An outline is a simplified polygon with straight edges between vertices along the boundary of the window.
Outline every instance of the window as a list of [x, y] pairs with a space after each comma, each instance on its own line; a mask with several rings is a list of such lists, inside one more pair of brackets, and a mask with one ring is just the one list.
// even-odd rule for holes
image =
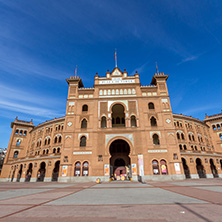
[[195, 141], [194, 135], [192, 135], [192, 140]]
[[177, 139], [180, 139], [180, 135], [181, 134], [177, 133]]
[[20, 146], [21, 142], [21, 139], [18, 139], [16, 143], [16, 146]]
[[191, 142], [191, 135], [189, 133], [189, 139]]
[[81, 127], [82, 129], [87, 128], [87, 120], [85, 119], [83, 119], [81, 123]]
[[160, 166], [161, 170], [161, 174], [163, 175], [167, 175], [168, 174], [167, 169], [167, 165], [165, 160], [161, 160], [160, 163], [161, 168]]
[[155, 109], [154, 105], [151, 101], [148, 105], [148, 108], [151, 109]]
[[88, 104], [87, 106], [86, 104], [82, 106], [82, 111], [88, 111]]
[[48, 148], [46, 151], [46, 154], [50, 153], [49, 152]]
[[137, 126], [136, 122], [136, 118], [133, 114], [133, 116], [131, 116], [131, 127], [136, 127]]
[[101, 120], [101, 128], [106, 128], [107, 126], [106, 117], [104, 115]]
[[20, 135], [24, 134], [23, 133], [23, 130], [20, 130], [19, 136]]
[[82, 170], [82, 176], [88, 176], [89, 172], [89, 163], [87, 161], [83, 163]]
[[63, 137], [59, 136], [58, 142], [61, 143], [62, 139], [62, 138]]
[[118, 116], [116, 119], [116, 124], [120, 124], [120, 118]]
[[18, 151], [15, 151], [13, 157], [14, 158], [18, 158]]
[[56, 153], [56, 148], [54, 148], [53, 151], [53, 153]]
[[150, 120], [151, 126], [157, 126], [157, 122], [155, 117], [152, 117]]
[[85, 147], [86, 145], [86, 137], [84, 136], [82, 136], [80, 140], [80, 147]]
[[160, 144], [159, 140], [159, 136], [156, 134], [154, 134], [153, 137], [153, 144], [155, 145], [159, 145]]
[[19, 131], [20, 130], [16, 130], [15, 134], [18, 135]]
[[183, 150], [181, 143], [179, 146], [180, 150]]
[[185, 138], [183, 132], [181, 135], [182, 140], [186, 139]]
[[187, 150], [187, 148], [185, 144], [184, 146], [184, 150]]
[[57, 137], [55, 137], [54, 142], [55, 143], [57, 143]]
[[45, 139], [45, 146], [47, 143], [47, 139]]
[[154, 175], [158, 175], [160, 173], [159, 170], [159, 165], [157, 160], [153, 160], [152, 163], [153, 169], [153, 173]]
[[80, 162], [76, 162], [75, 165], [74, 176], [80, 176], [81, 170], [81, 163]]
[[60, 153], [60, 148], [57, 148], [57, 153]]
[[222, 141], [222, 133], [220, 134], [219, 135], [219, 136]]
[[50, 137], [48, 140], [48, 146], [50, 143]]

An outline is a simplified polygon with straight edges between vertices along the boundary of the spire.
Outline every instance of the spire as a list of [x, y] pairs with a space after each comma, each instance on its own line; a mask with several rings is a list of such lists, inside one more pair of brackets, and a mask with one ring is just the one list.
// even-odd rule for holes
[[115, 67], [117, 67], [117, 49], [115, 49]]

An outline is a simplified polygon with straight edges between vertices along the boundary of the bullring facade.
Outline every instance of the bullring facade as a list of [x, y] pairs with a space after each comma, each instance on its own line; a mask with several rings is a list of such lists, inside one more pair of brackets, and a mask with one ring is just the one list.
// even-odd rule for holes
[[84, 88], [82, 81], [77, 75], [66, 80], [69, 86], [66, 110], [66, 116], [47, 121], [36, 126], [31, 122], [16, 119], [11, 123], [12, 131], [7, 153], [1, 175], [1, 181], [28, 181], [32, 182], [39, 181], [58, 181], [62, 182], [83, 181], [95, 181], [97, 177], [104, 181], [108, 181], [112, 178], [137, 180], [138, 176], [144, 180], [159, 180], [193, 178], [203, 178], [222, 177], [222, 114], [207, 116], [203, 121], [187, 116], [172, 113], [166, 80], [169, 76], [162, 73], [157, 73], [152, 77], [151, 85], [141, 86], [138, 72], [132, 76], [128, 76], [127, 72], [116, 67], [110, 74], [108, 70], [105, 77], [100, 77], [96, 73], [93, 88]]

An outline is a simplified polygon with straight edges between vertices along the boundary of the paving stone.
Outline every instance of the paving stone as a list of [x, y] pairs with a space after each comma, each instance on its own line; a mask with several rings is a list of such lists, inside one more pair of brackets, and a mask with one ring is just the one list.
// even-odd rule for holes
[[47, 205], [91, 205], [114, 204], [155, 204], [176, 203], [178, 202], [183, 203], [207, 203], [203, 201], [178, 194], [158, 188], [139, 188], [141, 189], [133, 188], [122, 189], [116, 188], [118, 189], [87, 189], [60, 199], [47, 203]]

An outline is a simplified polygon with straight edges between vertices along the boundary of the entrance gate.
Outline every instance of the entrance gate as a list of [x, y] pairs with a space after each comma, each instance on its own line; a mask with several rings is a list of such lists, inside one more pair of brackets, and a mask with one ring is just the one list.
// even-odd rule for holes
[[130, 150], [129, 144], [126, 141], [119, 139], [111, 143], [110, 148], [109, 150], [111, 155], [110, 162], [110, 177], [114, 179], [115, 180], [129, 180], [131, 177], [131, 169], [130, 164], [131, 166], [131, 161], [129, 156]]

